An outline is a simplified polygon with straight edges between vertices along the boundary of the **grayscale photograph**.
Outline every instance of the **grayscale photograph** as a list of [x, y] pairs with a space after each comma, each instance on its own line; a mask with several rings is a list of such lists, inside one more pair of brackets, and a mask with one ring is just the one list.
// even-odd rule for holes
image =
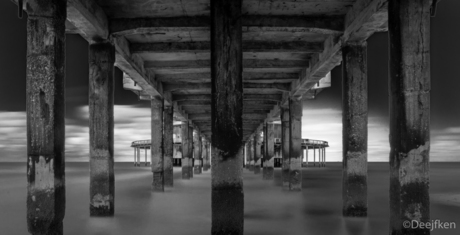
[[460, 42], [460, 0], [0, 0], [0, 201], [0, 235], [356, 235], [460, 235], [460, 184], [460, 74]]

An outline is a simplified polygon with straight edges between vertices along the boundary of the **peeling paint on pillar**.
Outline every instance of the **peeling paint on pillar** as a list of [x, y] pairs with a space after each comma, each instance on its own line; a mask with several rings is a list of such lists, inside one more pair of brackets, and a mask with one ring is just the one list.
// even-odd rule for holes
[[90, 216], [113, 216], [114, 212], [114, 139], [114, 118], [113, 114], [114, 98], [114, 87], [113, 83], [114, 75], [115, 49], [110, 43], [97, 43], [89, 45], [89, 111], [90, 155]]
[[173, 138], [174, 131], [173, 120], [173, 106], [165, 106], [164, 111], [164, 131], [163, 135], [164, 153], [164, 187], [173, 187], [173, 147], [174, 143]]
[[27, 11], [29, 16], [27, 22], [27, 68], [26, 72], [27, 114], [27, 180], [28, 184], [27, 201], [27, 219], [28, 231], [33, 234], [63, 234], [63, 220], [65, 213], [65, 156], [64, 152], [65, 130], [65, 97], [64, 93], [65, 75], [65, 37], [66, 1], [59, 1], [55, 0], [45, 2], [30, 0], [27, 4]]
[[181, 124], [181, 134], [182, 154], [182, 158], [181, 162], [182, 166], [182, 179], [190, 179], [189, 162], [189, 157], [190, 159], [189, 152], [189, 140], [189, 133], [188, 135], [189, 130], [188, 125], [188, 121], [186, 121]]
[[194, 164], [194, 173], [197, 174], [201, 174], [202, 172], [202, 167], [201, 169], [202, 161], [202, 147], [201, 136], [197, 130], [195, 130], [193, 134], [194, 140], [194, 157], [195, 155]]
[[289, 190], [289, 180], [290, 158], [290, 144], [289, 117], [289, 108], [283, 108], [282, 106], [281, 110], [281, 114], [282, 124], [281, 123], [282, 141], [281, 151], [282, 155], [282, 183], [283, 189], [288, 190]]
[[260, 174], [261, 166], [261, 146], [262, 142], [261, 133], [256, 133], [254, 136], [254, 173], [256, 174]]
[[301, 146], [302, 136], [302, 126], [301, 122], [302, 114], [302, 100], [289, 99], [289, 133], [290, 139], [289, 143], [290, 148], [289, 153], [290, 153], [289, 176], [289, 189], [292, 191], [301, 191], [302, 187], [302, 173], [301, 169], [302, 157], [302, 150]]
[[151, 101], [151, 159], [152, 163], [151, 167], [153, 174], [152, 191], [164, 192], [164, 160], [163, 137], [163, 118], [164, 104], [163, 99], [159, 98], [153, 98]]
[[265, 159], [264, 164], [264, 172], [263, 179], [268, 180], [273, 180], [274, 178], [274, 124], [270, 123], [267, 123], [266, 126], [264, 136], [265, 141], [264, 145], [266, 150], [264, 155]]
[[215, 235], [219, 234], [243, 234], [244, 226], [244, 201], [242, 172], [243, 168], [243, 90], [242, 67], [242, 25], [241, 21], [242, 9], [242, 0], [212, 0], [211, 5], [211, 67], [212, 87], [211, 92], [212, 96], [211, 107], [212, 151], [212, 225], [211, 234]]
[[404, 1], [390, 0], [388, 4], [390, 49], [390, 150], [390, 234], [430, 234], [430, 228], [406, 229], [403, 225], [403, 221], [414, 220], [421, 222], [430, 222], [429, 175], [430, 127], [430, 7], [430, 0]]
[[[342, 193], [343, 201], [343, 215], [357, 217], [367, 216], [367, 153], [368, 131], [367, 127], [368, 121], [368, 104], [367, 99], [368, 95], [367, 82], [367, 46], [366, 42], [346, 45], [342, 50], [343, 60], [343, 77], [342, 88], [343, 116], [342, 120], [343, 124], [343, 171], [342, 175], [343, 179]], [[320, 149], [320, 166], [323, 166], [323, 158], [322, 149]]]

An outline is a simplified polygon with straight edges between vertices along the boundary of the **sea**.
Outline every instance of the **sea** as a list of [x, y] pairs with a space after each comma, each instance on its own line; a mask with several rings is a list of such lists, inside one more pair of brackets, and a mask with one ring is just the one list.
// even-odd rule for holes
[[[188, 180], [181, 179], [181, 167], [174, 168], [174, 186], [160, 193], [151, 191], [152, 173], [149, 166], [134, 167], [132, 163], [120, 162], [115, 164], [115, 215], [109, 218], [89, 217], [89, 164], [69, 162], [66, 165], [66, 213], [64, 221], [64, 235], [141, 235], [145, 234], [166, 235], [202, 235], [211, 233], [211, 174], [209, 170]], [[280, 168], [275, 168], [275, 180], [263, 180], [261, 175], [244, 169], [244, 235], [383, 235], [389, 234], [389, 163], [370, 162], [368, 168], [368, 216], [364, 218], [343, 218], [342, 213], [342, 164], [339, 162], [329, 163], [323, 168], [310, 166], [302, 170], [303, 179], [301, 192], [289, 192], [282, 189]], [[26, 217], [26, 196], [27, 190], [26, 167], [25, 163], [0, 163], [0, 235], [28, 235]], [[460, 226], [460, 163], [442, 162], [431, 163], [430, 180], [431, 220], [437, 220]], [[430, 233], [435, 235], [460, 234], [460, 228], [436, 228]]]

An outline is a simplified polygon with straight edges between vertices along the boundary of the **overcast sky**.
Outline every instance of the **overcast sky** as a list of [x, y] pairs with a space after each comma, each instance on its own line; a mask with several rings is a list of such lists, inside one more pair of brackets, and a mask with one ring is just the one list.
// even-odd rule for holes
[[[460, 52], [460, 15], [457, 11], [460, 7], [460, 0], [443, 0], [438, 5], [438, 12], [431, 25], [431, 72], [432, 76], [431, 109], [431, 161], [460, 161], [460, 108], [458, 104], [460, 97], [460, 77], [457, 72], [460, 62], [459, 56]], [[0, 64], [0, 161], [15, 161], [26, 162], [26, 135], [25, 92], [26, 82], [25, 78], [26, 66], [26, 16], [22, 19], [17, 19], [17, 7], [9, 1], [0, 1]], [[88, 161], [89, 149], [88, 114], [88, 43], [78, 35], [67, 35], [66, 70], [66, 161]], [[368, 151], [369, 161], [388, 161], [390, 148], [388, 138], [389, 133], [388, 78], [388, 33], [377, 33], [368, 40], [369, 118], [369, 142]], [[318, 95], [317, 99], [304, 102], [302, 138], [328, 140], [331, 147], [327, 149], [327, 159], [331, 161], [342, 161], [341, 65], [332, 70], [332, 86]], [[132, 161], [134, 151], [129, 147], [132, 140], [150, 139], [150, 118], [149, 103], [145, 101], [138, 101], [136, 96], [131, 92], [123, 90], [121, 72], [116, 68], [115, 95], [115, 153], [116, 161]]]

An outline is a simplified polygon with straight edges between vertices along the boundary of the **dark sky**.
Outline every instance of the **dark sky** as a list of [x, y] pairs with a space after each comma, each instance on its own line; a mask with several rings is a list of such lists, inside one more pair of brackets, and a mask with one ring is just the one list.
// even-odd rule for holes
[[[452, 155], [454, 151], [453, 145], [460, 145], [460, 108], [457, 103], [460, 99], [460, 77], [458, 73], [460, 65], [460, 44], [460, 15], [458, 11], [460, 7], [460, 0], [443, 0], [438, 5], [437, 17], [432, 18], [431, 31], [431, 75], [432, 80], [431, 107], [432, 141], [442, 141], [432, 144], [432, 148], [449, 148], [447, 155]], [[13, 113], [20, 115], [25, 111], [25, 106], [26, 39], [26, 16], [22, 19], [17, 18], [17, 7], [10, 1], [0, 1], [0, 58], [0, 118], [5, 119], [0, 121], [0, 142], [11, 138], [9, 124], [3, 120], [14, 117]], [[382, 138], [373, 146], [382, 147], [382, 156], [389, 147], [387, 146], [388, 106], [388, 33], [377, 33], [368, 40], [369, 119], [370, 129], [377, 126], [375, 130], [384, 137], [377, 137], [370, 133], [369, 140]], [[87, 115], [81, 108], [88, 105], [88, 43], [78, 35], [67, 35], [66, 60], [66, 123], [84, 127], [88, 126]], [[309, 138], [331, 138], [341, 132], [341, 126], [335, 125], [341, 121], [341, 65], [332, 70], [332, 87], [324, 90], [316, 100], [304, 102], [304, 125], [303, 130]], [[133, 93], [122, 89], [122, 73], [116, 68], [115, 95], [115, 105], [121, 105], [125, 107], [138, 108], [147, 111], [148, 102], [139, 102]], [[329, 136], [322, 136], [321, 133], [316, 133], [312, 123], [324, 129], [329, 126], [334, 129]], [[116, 123], [130, 123], [132, 119], [116, 113], [115, 119]], [[339, 140], [332, 141], [338, 159], [340, 158], [341, 144]], [[18, 147], [25, 143], [25, 136], [16, 136]], [[0, 149], [0, 154], [5, 151], [9, 154], [17, 150], [6, 151], [4, 145], [0, 144], [4, 149]], [[330, 112], [331, 117], [328, 124], [323, 118]], [[314, 120], [315, 109], [319, 118]], [[135, 114], [140, 118], [145, 118], [140, 114]], [[130, 133], [128, 126], [125, 130]], [[124, 126], [118, 125], [119, 129]], [[388, 158], [385, 156], [378, 159]], [[374, 145], [370, 144], [369, 149]]]

